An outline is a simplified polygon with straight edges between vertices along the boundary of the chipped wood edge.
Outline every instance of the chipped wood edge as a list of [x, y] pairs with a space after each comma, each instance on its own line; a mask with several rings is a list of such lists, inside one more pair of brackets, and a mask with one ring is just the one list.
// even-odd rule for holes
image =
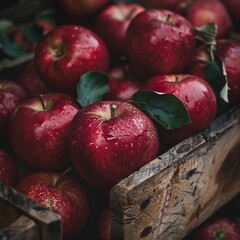
[[[199, 220], [199, 215], [202, 210], [200, 205], [193, 207], [196, 211], [194, 212], [195, 216], [194, 223], [184, 223], [185, 225], [181, 226], [174, 232], [173, 228], [174, 222], [169, 223], [173, 226], [168, 226], [169, 230], [162, 226], [167, 211], [173, 210], [173, 207], [169, 209], [169, 205], [173, 202], [172, 196], [178, 197], [178, 192], [172, 192], [177, 190], [176, 182], [181, 181], [184, 176], [186, 178], [194, 176], [194, 180], [198, 182], [202, 181], [202, 173], [195, 170], [199, 168], [203, 170], [208, 159], [204, 158], [209, 152], [216, 151], [216, 144], [223, 148], [226, 144], [224, 138], [231, 142], [229, 148], [225, 154], [239, 154], [238, 150], [232, 153], [231, 152], [235, 145], [240, 146], [239, 139], [234, 134], [235, 131], [239, 131], [240, 108], [238, 106], [229, 111], [217, 119], [206, 129], [200, 133], [180, 143], [142, 168], [120, 182], [111, 190], [110, 196], [111, 208], [113, 213], [112, 222], [112, 235], [114, 239], [139, 239], [132, 229], [141, 232], [141, 239], [181, 239], [186, 234], [203, 221], [215, 211], [239, 192], [239, 188], [228, 194], [225, 198], [221, 195], [222, 202], [217, 201], [214, 197], [212, 210], [207, 208]], [[182, 217], [183, 211], [172, 213], [176, 215], [175, 220], [177, 223], [178, 215]], [[190, 185], [179, 184], [182, 191]], [[142, 229], [137, 229], [136, 222], [143, 224]], [[196, 152], [198, 155], [198, 159], [193, 159]], [[190, 203], [194, 203], [194, 196]], [[191, 193], [197, 190], [193, 188]], [[200, 193], [199, 198], [203, 198]], [[151, 199], [151, 204], [149, 204], [149, 199]]]
[[0, 181], [0, 197], [21, 211], [23, 214], [32, 219], [39, 225], [42, 240], [43, 239], [54, 240], [58, 240], [62, 239], [62, 231], [60, 215], [59, 217], [57, 214], [50, 210], [40, 205], [36, 202], [24, 195], [20, 193], [15, 189], [10, 186], [7, 185]]
[[15, 221], [10, 225], [7, 227], [0, 230], [0, 239], [3, 240], [40, 240], [40, 234], [39, 229], [36, 223], [31, 219], [23, 215], [22, 215]]

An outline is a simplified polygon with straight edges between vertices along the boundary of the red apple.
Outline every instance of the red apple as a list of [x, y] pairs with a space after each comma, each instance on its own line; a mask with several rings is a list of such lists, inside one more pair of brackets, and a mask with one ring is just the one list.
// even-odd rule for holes
[[215, 94], [207, 82], [201, 78], [193, 75], [181, 74], [174, 74], [172, 75], [159, 75], [154, 77], [150, 79], [144, 84], [143, 88], [154, 91], [164, 93], [169, 93], [174, 95], [181, 100], [188, 111], [190, 117], [191, 123], [178, 129], [167, 130], [159, 127], [159, 133], [163, 142], [169, 145], [173, 145], [177, 143], [186, 138], [190, 137], [209, 125], [214, 119], [216, 114], [217, 106]]
[[105, 100], [110, 100], [127, 101], [131, 100], [132, 96], [139, 90], [140, 90], [142, 85], [139, 80], [134, 74], [129, 67], [130, 66], [126, 66], [124, 67], [116, 67], [110, 70], [109, 74], [110, 78], [109, 82], [110, 92], [105, 94], [104, 97]]
[[31, 61], [26, 67], [22, 73], [19, 79], [18, 84], [19, 84], [24, 88], [27, 93], [29, 97], [36, 97], [40, 95], [45, 93], [50, 92], [50, 90], [40, 78], [36, 70], [35, 64], [34, 61]]
[[23, 102], [26, 98], [26, 94], [22, 87], [17, 84], [13, 82], [8, 80], [0, 79], [0, 139], [7, 134], [9, 121], [12, 113], [19, 104]]
[[166, 9], [182, 14], [184, 14], [184, 13], [186, 9], [194, 0], [141, 0], [146, 4], [147, 4], [151, 7], [155, 8]]
[[198, 228], [191, 238], [191, 240], [204, 240], [202, 239], [211, 240], [239, 240], [240, 238], [240, 232], [236, 223], [233, 221], [224, 217], [217, 217], [215, 218], [210, 220], [206, 222]]
[[0, 181], [4, 182], [5, 184], [12, 185], [12, 186], [16, 183], [17, 177], [18, 176], [16, 168], [15, 163], [12, 157], [4, 151], [0, 149]]
[[[217, 56], [222, 60], [224, 64], [226, 69], [229, 88], [229, 102], [231, 105], [240, 102], [240, 43], [236, 41], [228, 39], [222, 39], [217, 41], [217, 44], [215, 54]], [[188, 72], [205, 78], [204, 70], [210, 60], [210, 56], [205, 45], [203, 45], [196, 49], [195, 60], [193, 64], [189, 69]]]
[[154, 124], [146, 115], [133, 105], [129, 103], [114, 101], [100, 101], [83, 108], [74, 118], [70, 126], [69, 136], [68, 140], [70, 153], [73, 164], [79, 175], [94, 188], [105, 191], [107, 191], [120, 180], [124, 178], [152, 160], [158, 155], [159, 147], [159, 141], [157, 131]]
[[193, 27], [185, 18], [173, 12], [165, 10], [146, 10], [134, 18], [130, 24], [127, 34], [127, 44], [130, 61], [135, 71], [142, 77], [151, 77], [160, 74], [177, 72], [181, 72], [187, 65], [192, 57], [192, 53], [195, 48], [195, 36]]
[[240, 22], [240, 16], [239, 12], [240, 6], [240, 0], [221, 0], [225, 6], [228, 11], [230, 16], [238, 28], [239, 28]]
[[96, 70], [107, 72], [109, 65], [109, 56], [105, 45], [99, 37], [89, 30], [81, 26], [69, 25], [62, 25], [47, 34], [40, 40], [36, 50], [35, 60], [37, 69], [40, 76], [47, 84], [61, 91], [67, 92], [76, 93], [76, 86], [82, 74], [83, 74], [89, 71]]
[[63, 235], [63, 239], [73, 239], [73, 237], [80, 233], [84, 226], [86, 222], [88, 215], [89, 210], [88, 201], [86, 193], [84, 189], [79, 183], [76, 179], [69, 175], [51, 172], [38, 172], [32, 174], [25, 177], [17, 184], [16, 189], [20, 192], [24, 194], [28, 197], [34, 200], [43, 206], [50, 209], [56, 213], [60, 216], [62, 221]]
[[101, 214], [98, 220], [96, 234], [97, 240], [111, 240], [111, 213], [110, 208], [106, 208]]
[[60, 3], [63, 10], [67, 12], [70, 16], [71, 17], [75, 19], [80, 19], [80, 20], [88, 18], [98, 11], [107, 4], [110, 0], [61, 0]]
[[194, 27], [199, 27], [206, 24], [210, 22], [214, 22], [217, 24], [218, 30], [217, 34], [217, 38], [222, 38], [230, 34], [230, 33], [232, 29], [232, 23], [229, 15], [224, 5], [218, 0], [198, 0], [192, 4], [188, 9], [186, 14], [187, 18], [191, 23]]
[[96, 20], [96, 30], [102, 38], [106, 44], [109, 50], [111, 57], [115, 60], [120, 60], [122, 56], [126, 57], [127, 53], [126, 52], [126, 35], [128, 27], [132, 19], [138, 14], [144, 10], [144, 8], [137, 4], [131, 3], [123, 3], [122, 2], [111, 5], [103, 10], [99, 15]]
[[50, 170], [48, 171], [62, 170], [69, 166], [70, 162], [67, 147], [67, 138], [70, 123], [78, 111], [79, 107], [74, 98], [65, 94], [57, 93], [50, 94], [47, 94], [40, 97], [27, 100], [17, 108], [12, 117], [10, 124], [10, 136], [13, 149], [17, 156], [21, 160], [31, 167], [37, 170]]

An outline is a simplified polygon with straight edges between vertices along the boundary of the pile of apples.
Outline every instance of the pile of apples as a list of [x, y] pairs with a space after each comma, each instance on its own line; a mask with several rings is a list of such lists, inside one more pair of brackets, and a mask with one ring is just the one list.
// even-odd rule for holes
[[[42, 37], [34, 49], [34, 60], [30, 62], [16, 81], [0, 79], [0, 149], [0, 180], [15, 187], [19, 191], [60, 215], [62, 220], [63, 239], [78, 239], [86, 227], [92, 207], [88, 197], [89, 188], [105, 198], [107, 207], [109, 192], [116, 183], [136, 171], [172, 146], [193, 135], [210, 125], [217, 115], [240, 102], [240, 42], [232, 39], [240, 24], [240, 1], [200, 0], [191, 1], [179, 0], [143, 0], [132, 3], [120, 1], [112, 2], [108, 0], [60, 0], [61, 11], [69, 17], [64, 24], [59, 24]], [[110, 240], [110, 209], [106, 208], [100, 217], [97, 225], [94, 229], [94, 239]], [[16, 165], [27, 168], [26, 174], [19, 174]]]

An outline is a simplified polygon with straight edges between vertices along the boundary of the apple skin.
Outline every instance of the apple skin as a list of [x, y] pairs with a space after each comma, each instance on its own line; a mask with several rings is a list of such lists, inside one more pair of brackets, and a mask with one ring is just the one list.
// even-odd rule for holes
[[50, 92], [50, 90], [46, 85], [40, 78], [36, 70], [35, 64], [34, 61], [31, 61], [26, 67], [23, 71], [18, 81], [18, 84], [22, 86], [25, 90], [30, 98], [39, 96], [40, 94], [44, 94]]
[[111, 212], [109, 207], [105, 209], [104, 209], [102, 213], [100, 214], [97, 225], [96, 235], [96, 239], [99, 240], [111, 240]]
[[111, 69], [109, 73], [108, 73], [110, 77], [109, 82], [110, 92], [104, 94], [103, 99], [107, 100], [128, 101], [132, 99], [132, 97], [137, 91], [141, 89], [142, 85], [141, 81], [136, 77], [128, 65], [124, 67], [116, 67]]
[[150, 79], [144, 84], [143, 88], [154, 91], [164, 93], [169, 93], [174, 95], [181, 100], [188, 111], [191, 121], [191, 123], [178, 129], [167, 130], [162, 127], [159, 127], [159, 134], [163, 142], [168, 145], [173, 145], [195, 134], [209, 125], [214, 119], [216, 114], [217, 106], [216, 98], [214, 93], [212, 89], [208, 83], [200, 77], [192, 75], [184, 74], [172, 74], [168, 75], [159, 75], [154, 77]]
[[142, 1], [150, 6], [150, 7], [162, 9], [167, 9], [173, 11], [182, 15], [183, 15], [186, 9], [194, 0], [142, 0]]
[[[126, 177], [152, 160], [158, 155], [159, 147], [159, 139], [155, 126], [149, 117], [130, 103], [115, 101], [100, 101], [83, 108], [74, 118], [70, 126], [69, 136], [68, 140], [70, 153], [73, 165], [77, 171], [80, 177], [90, 184], [94, 188], [104, 193], [110, 190], [110, 188], [120, 180]], [[111, 112], [111, 108], [116, 107], [114, 115]]]
[[71, 239], [75, 236], [80, 233], [84, 226], [86, 222], [88, 217], [89, 207], [88, 198], [85, 190], [79, 183], [76, 179], [69, 175], [52, 172], [37, 172], [30, 175], [26, 176], [16, 185], [16, 189], [23, 194], [37, 202], [41, 205], [52, 210], [60, 216], [62, 221], [63, 235], [63, 239]]
[[8, 127], [10, 119], [12, 113], [18, 105], [22, 103], [27, 97], [27, 96], [23, 88], [19, 85], [11, 81], [3, 79], [0, 79], [0, 139], [4, 137], [7, 133], [8, 131]]
[[81, 26], [73, 25], [63, 25], [56, 28], [43, 37], [39, 42], [36, 49], [35, 60], [37, 70], [41, 79], [54, 88], [60, 91], [71, 93], [76, 93], [76, 86], [82, 74], [83, 74], [89, 71], [96, 70], [107, 72], [109, 67], [109, 57], [108, 52], [104, 43], [98, 36], [89, 30]]
[[[224, 64], [226, 69], [229, 88], [229, 104], [232, 105], [238, 103], [240, 100], [240, 43], [236, 41], [228, 39], [217, 40], [215, 55], [221, 58]], [[205, 78], [204, 70], [208, 63], [210, 59], [210, 57], [205, 45], [202, 45], [196, 49], [195, 54], [195, 60], [188, 70], [189, 73]]]
[[[216, 217], [212, 218], [204, 223], [194, 232], [192, 238], [191, 236], [190, 240], [204, 240], [202, 239], [210, 240], [214, 240], [218, 239], [225, 240], [236, 240], [240, 239], [240, 232], [238, 226], [235, 221], [232, 220], [225, 217]], [[215, 237], [219, 235], [219, 234], [223, 235], [220, 237]]]
[[18, 175], [16, 168], [16, 167], [15, 163], [13, 159], [9, 154], [4, 151], [0, 149], [0, 181], [4, 182], [5, 184], [13, 186], [16, 183]]
[[126, 44], [126, 36], [127, 30], [132, 19], [138, 14], [143, 11], [145, 11], [143, 7], [137, 4], [131, 3], [123, 3], [122, 2], [111, 5], [103, 10], [98, 16], [96, 20], [96, 31], [104, 41], [106, 44], [110, 53], [112, 59], [119, 62], [122, 56], [127, 57]]
[[71, 18], [75, 19], [82, 20], [86, 19], [90, 17], [95, 13], [105, 6], [106, 4], [110, 2], [110, 0], [61, 0], [60, 3], [62, 8]]
[[210, 22], [214, 22], [216, 23], [218, 27], [217, 38], [222, 38], [227, 36], [231, 33], [232, 27], [232, 23], [229, 15], [225, 7], [220, 1], [216, 0], [198, 0], [192, 4], [187, 10], [186, 16], [193, 26], [198, 27]]
[[67, 137], [70, 123], [80, 108], [73, 97], [66, 95], [68, 94], [55, 93], [43, 95], [42, 100], [44, 102], [45, 108], [43, 108], [40, 98], [34, 98], [26, 101], [16, 109], [12, 116], [10, 124], [10, 138], [13, 149], [18, 158], [32, 168], [38, 170], [54, 171], [66, 169], [70, 164], [70, 162], [67, 147]]
[[238, 29], [239, 29], [240, 21], [240, 16], [239, 12], [240, 6], [240, 1], [238, 0], [221, 0], [221, 1], [225, 6], [228, 11], [230, 16]]
[[128, 53], [132, 67], [141, 77], [151, 77], [160, 74], [173, 73], [182, 72], [192, 58], [192, 53], [194, 50], [196, 41], [193, 26], [183, 17], [170, 11], [164, 10], [146, 10], [135, 17], [130, 24], [127, 34], [127, 41]]

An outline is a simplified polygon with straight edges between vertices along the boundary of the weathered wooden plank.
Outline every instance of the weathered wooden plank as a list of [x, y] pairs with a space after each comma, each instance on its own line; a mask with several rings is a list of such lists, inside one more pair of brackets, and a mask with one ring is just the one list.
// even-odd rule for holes
[[38, 225], [39, 226], [41, 239], [54, 240], [58, 240], [62, 239], [62, 231], [60, 217], [52, 211], [41, 206], [36, 202], [30, 199], [24, 195], [18, 192], [13, 188], [9, 186], [6, 185], [0, 181], [0, 198], [4, 199], [6, 202], [14, 206], [24, 215], [34, 220]]
[[113, 213], [112, 226], [112, 235], [114, 239], [135, 240], [144, 239], [163, 239], [176, 240], [181, 239], [190, 231], [196, 227], [237, 194], [240, 190], [240, 108], [236, 107], [217, 119], [211, 126], [200, 133], [182, 142], [174, 147], [116, 185], [112, 190], [110, 194], [111, 202], [111, 208]]
[[40, 240], [40, 233], [37, 225], [34, 221], [23, 215], [22, 215], [15, 221], [10, 225], [7, 227], [0, 230], [0, 240]]

